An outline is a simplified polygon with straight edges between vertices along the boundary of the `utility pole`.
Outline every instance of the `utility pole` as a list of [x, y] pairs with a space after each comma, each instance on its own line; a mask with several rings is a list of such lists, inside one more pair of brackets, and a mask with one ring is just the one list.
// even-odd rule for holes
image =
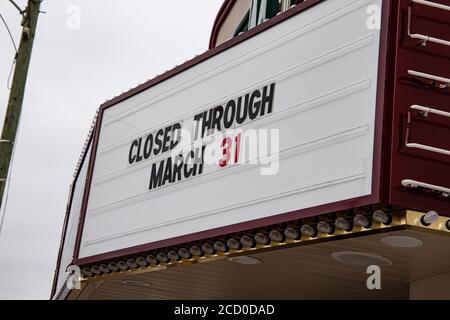
[[25, 87], [37, 24], [38, 16], [40, 12], [40, 4], [43, 0], [28, 0], [27, 8], [23, 11], [22, 32], [19, 48], [16, 57], [16, 64], [6, 113], [2, 132], [0, 140], [0, 209], [2, 208], [2, 204], [5, 188], [7, 182], [11, 159], [22, 108]]

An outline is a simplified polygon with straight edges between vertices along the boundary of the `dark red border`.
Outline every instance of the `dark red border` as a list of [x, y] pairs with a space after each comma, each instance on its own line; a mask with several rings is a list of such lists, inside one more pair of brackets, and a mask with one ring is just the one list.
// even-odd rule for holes
[[61, 263], [62, 255], [64, 249], [67, 230], [71, 209], [76, 182], [76, 178], [70, 187], [69, 193], [69, 197], [68, 202], [66, 206], [66, 212], [63, 224], [62, 232], [61, 237], [60, 244], [58, 252], [57, 261], [55, 270], [53, 280], [50, 299], [52, 299], [56, 292], [57, 283], [59, 278], [59, 272], [61, 267]]
[[297, 5], [293, 8], [280, 14], [264, 23], [259, 25], [244, 33], [190, 60], [177, 67], [142, 84], [108, 101], [101, 105], [100, 112], [103, 112], [103, 110], [131, 97], [164, 81], [182, 72], [187, 70], [200, 63], [243, 42], [248, 39], [306, 10], [326, 0], [309, 0]]
[[[450, 204], [449, 200], [424, 190], [406, 188], [401, 183], [403, 179], [411, 179], [425, 182], [436, 185], [447, 186], [450, 175], [450, 165], [448, 157], [430, 152], [419, 150], [411, 150], [405, 147], [405, 142], [409, 109], [412, 104], [421, 104], [439, 106], [445, 109], [449, 106], [450, 95], [418, 84], [414, 84], [407, 75], [407, 70], [411, 69], [418, 70], [433, 74], [450, 74], [450, 49], [443, 46], [430, 44], [426, 47], [419, 46], [416, 40], [407, 38], [407, 18], [408, 10], [411, 4], [411, 0], [400, 0], [390, 14], [396, 15], [397, 27], [390, 30], [396, 33], [397, 40], [394, 44], [390, 61], [394, 61], [392, 88], [392, 108], [386, 111], [384, 150], [387, 154], [384, 166], [388, 172], [385, 191], [386, 202], [395, 206], [425, 212], [433, 210], [444, 216], [450, 217]], [[444, 11], [420, 5], [413, 5], [412, 29], [423, 33], [446, 38], [450, 36], [449, 14]], [[449, 138], [447, 131], [441, 132], [429, 128], [420, 132], [420, 137], [438, 145], [445, 145]], [[449, 0], [433, 0], [437, 3], [449, 4]], [[418, 125], [417, 129], [411, 128], [412, 133], [421, 127]], [[441, 125], [445, 126], [446, 122], [442, 120]]]
[[371, 195], [306, 209], [278, 215], [266, 218], [183, 236], [106, 253], [79, 259], [78, 257], [86, 212], [89, 193], [102, 120], [104, 110], [120, 102], [202, 62], [254, 36], [291, 17], [296, 15], [325, 0], [309, 0], [298, 5], [292, 9], [287, 11], [241, 35], [168, 72], [133, 89], [107, 102], [101, 106], [98, 119], [96, 124], [93, 143], [85, 188], [74, 256], [76, 265], [83, 265], [120, 257], [126, 255], [203, 239], [279, 223], [300, 219], [314, 215], [327, 213], [378, 203], [380, 199], [380, 184], [382, 140], [383, 111], [386, 97], [385, 92], [387, 72], [387, 67], [386, 63], [389, 39], [389, 15], [391, 8], [391, 0], [384, 0], [382, 19], [382, 36], [380, 50], [379, 73], [377, 95], [373, 180], [373, 189]]
[[58, 254], [56, 267], [54, 275], [53, 282], [50, 299], [52, 299], [56, 293], [58, 278], [59, 280], [59, 272], [61, 267], [61, 263], [62, 255], [64, 249], [67, 230], [69, 219], [70, 217], [74, 194], [76, 187], [77, 182], [82, 168], [86, 159], [87, 154], [93, 139], [92, 134], [89, 140], [76, 173], [73, 181], [70, 187], [68, 203], [67, 203], [65, 216], [63, 224], [61, 239]]

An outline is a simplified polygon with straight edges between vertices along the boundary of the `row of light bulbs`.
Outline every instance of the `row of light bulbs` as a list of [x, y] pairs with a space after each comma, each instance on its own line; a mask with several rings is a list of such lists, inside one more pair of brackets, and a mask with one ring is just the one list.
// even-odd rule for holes
[[[303, 224], [300, 228], [288, 227], [283, 230], [274, 229], [268, 234], [260, 232], [253, 236], [249, 235], [244, 235], [240, 237], [231, 237], [226, 242], [220, 240], [213, 243], [205, 242], [200, 246], [194, 245], [189, 248], [182, 247], [178, 251], [172, 250], [168, 252], [159, 252], [155, 255], [151, 254], [145, 257], [132, 258], [115, 262], [105, 263], [98, 266], [85, 267], [82, 271], [82, 275], [85, 277], [97, 276], [114, 272], [126, 271], [130, 269], [152, 267], [172, 262], [176, 262], [185, 259], [190, 259], [207, 255], [213, 255], [222, 253], [226, 253], [230, 250], [241, 250], [244, 248], [253, 248], [258, 245], [267, 246], [273, 242], [278, 243], [283, 243], [288, 240], [295, 241], [300, 240], [302, 236], [316, 238], [319, 234], [332, 235], [337, 230], [349, 232], [352, 231], [354, 226], [370, 229], [373, 222], [384, 225], [390, 225], [392, 221], [392, 216], [381, 210], [376, 210], [373, 214], [371, 220], [368, 216], [361, 214], [355, 215], [352, 222], [342, 217], [338, 217], [333, 224], [325, 221], [320, 221], [316, 225], [308, 224]], [[437, 221], [439, 216], [436, 212], [431, 211], [422, 216], [421, 223], [426, 226], [429, 226]], [[445, 226], [450, 230], [450, 219]]]

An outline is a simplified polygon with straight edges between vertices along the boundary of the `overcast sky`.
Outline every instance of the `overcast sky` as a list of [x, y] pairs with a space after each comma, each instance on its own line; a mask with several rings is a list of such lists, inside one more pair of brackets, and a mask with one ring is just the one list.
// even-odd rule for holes
[[[0, 299], [49, 299], [68, 194], [74, 170], [96, 109], [103, 102], [207, 50], [211, 26], [223, 0], [174, 0], [170, 1], [144, 0], [44, 0], [41, 9], [47, 13], [39, 16], [38, 27], [28, 79], [7, 204], [4, 228], [0, 237]], [[9, 93], [7, 86], [8, 75], [15, 52], [4, 26], [0, 20], [0, 117], [2, 126]], [[8, 0], [0, 0], [0, 11], [9, 25], [18, 44], [20, 34], [20, 16]], [[79, 30], [73, 17], [79, 9], [81, 19]], [[24, 8], [27, 0], [15, 0]]]

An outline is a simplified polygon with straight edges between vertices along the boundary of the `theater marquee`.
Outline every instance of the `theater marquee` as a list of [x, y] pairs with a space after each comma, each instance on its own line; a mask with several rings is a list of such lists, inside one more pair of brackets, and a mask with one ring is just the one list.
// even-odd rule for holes
[[[369, 4], [382, 5], [382, 1], [325, 1], [283, 21], [222, 51], [211, 52], [137, 89], [126, 97], [111, 101], [102, 107], [94, 141], [82, 211], [83, 222], [79, 237], [78, 260], [139, 246], [151, 248], [223, 234], [226, 227], [227, 232], [292, 219], [292, 214], [314, 208], [329, 205], [339, 209], [342, 202], [358, 200], [358, 204], [373, 203], [374, 186], [379, 175], [374, 164], [376, 138], [377, 92], [380, 40], [380, 30], [368, 30], [366, 9]], [[256, 152], [248, 141], [257, 141]]]

